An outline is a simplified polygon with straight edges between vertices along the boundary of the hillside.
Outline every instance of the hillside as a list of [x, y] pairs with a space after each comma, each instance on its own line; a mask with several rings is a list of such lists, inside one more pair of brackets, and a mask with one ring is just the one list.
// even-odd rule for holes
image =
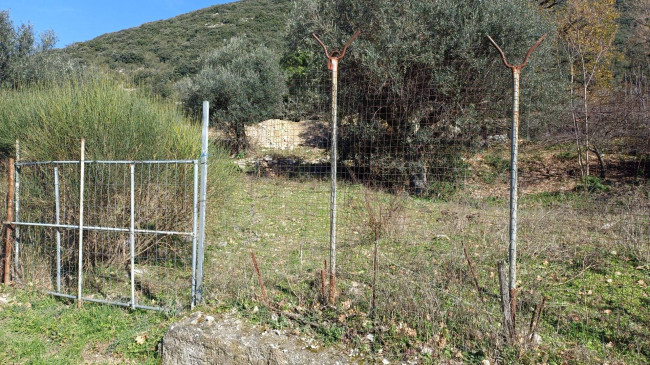
[[247, 37], [254, 42], [262, 42], [276, 49], [282, 46], [286, 29], [286, 22], [291, 4], [291, 0], [242, 0], [231, 3], [213, 6], [164, 20], [144, 24], [140, 26], [112, 33], [105, 34], [87, 42], [78, 42], [62, 50], [83, 64], [94, 64], [131, 75], [136, 82], [151, 85], [158, 92], [165, 94], [165, 86], [168, 82], [197, 71], [198, 59], [204, 52], [218, 47], [233, 36]]

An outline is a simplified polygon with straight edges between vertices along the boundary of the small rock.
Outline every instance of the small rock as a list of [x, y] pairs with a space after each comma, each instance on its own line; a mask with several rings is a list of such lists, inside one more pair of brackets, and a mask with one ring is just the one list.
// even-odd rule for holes
[[382, 364], [387, 365], [385, 364], [390, 364], [390, 361], [384, 358], [382, 361]]

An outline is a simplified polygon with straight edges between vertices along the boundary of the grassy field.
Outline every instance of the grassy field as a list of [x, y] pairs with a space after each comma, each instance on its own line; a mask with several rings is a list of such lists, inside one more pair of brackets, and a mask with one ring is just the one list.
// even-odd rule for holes
[[[446, 359], [473, 362], [502, 360], [506, 363], [647, 363], [650, 359], [649, 284], [650, 280], [649, 199], [647, 186], [614, 180], [589, 182], [586, 193], [570, 176], [541, 177], [535, 167], [542, 162], [561, 170], [566, 151], [529, 148], [524, 151], [520, 208], [517, 325], [523, 343], [508, 347], [502, 338], [497, 263], [507, 259], [508, 223], [507, 174], [498, 160], [508, 158], [502, 150], [490, 151], [474, 157], [472, 177], [452, 199], [432, 200], [389, 194], [344, 181], [339, 195], [338, 292], [337, 307], [321, 305], [321, 271], [328, 256], [329, 228], [329, 182], [296, 174], [289, 178], [277, 173], [247, 176], [233, 195], [223, 216], [213, 216], [211, 240], [206, 263], [209, 306], [235, 306], [256, 320], [268, 321], [275, 326], [300, 326], [301, 321], [320, 324], [316, 329], [326, 341], [342, 341], [373, 360], [389, 355], [403, 361], [436, 363]], [[254, 311], [264, 303], [250, 254], [255, 254], [268, 295], [269, 312]], [[534, 341], [528, 341], [531, 315], [545, 298], [545, 308]], [[375, 241], [377, 249], [377, 271], [373, 270]], [[469, 263], [474, 267], [478, 288], [474, 282]]]
[[0, 339], [0, 359], [1, 363], [32, 364], [64, 364], [87, 363], [110, 364], [120, 363], [133, 364], [159, 364], [158, 343], [171, 320], [160, 313], [143, 311], [129, 312], [118, 307], [85, 303], [82, 309], [77, 309], [73, 302], [63, 301], [29, 290], [17, 290], [2, 286], [0, 290], [0, 325], [3, 329], [3, 335]]
[[[361, 358], [371, 361], [383, 360], [420, 363], [500, 361], [504, 363], [643, 364], [650, 362], [650, 224], [648, 187], [642, 183], [606, 181], [591, 185], [591, 192], [579, 191], [573, 178], [547, 178], [538, 182], [532, 161], [542, 161], [556, 167], [566, 155], [563, 150], [524, 149], [519, 238], [519, 285], [517, 326], [521, 339], [517, 345], [507, 345], [502, 336], [497, 263], [507, 258], [508, 222], [507, 179], [499, 160], [505, 158], [499, 150], [488, 151], [471, 162], [473, 176], [453, 198], [433, 200], [391, 194], [342, 181], [339, 201], [337, 306], [322, 305], [320, 271], [328, 254], [329, 230], [329, 181], [305, 174], [241, 175], [228, 200], [212, 202], [205, 267], [206, 303], [198, 309], [209, 312], [236, 309], [244, 318], [270, 326], [314, 334], [325, 343], [344, 343]], [[7, 335], [0, 340], [0, 357], [27, 363], [157, 363], [156, 347], [170, 319], [154, 313], [87, 304], [79, 311], [68, 303], [27, 290], [3, 288], [0, 294], [0, 325]], [[545, 297], [545, 308], [532, 342], [529, 329], [531, 314]], [[255, 253], [268, 297], [263, 299], [250, 254]], [[469, 261], [477, 277], [475, 284]]]

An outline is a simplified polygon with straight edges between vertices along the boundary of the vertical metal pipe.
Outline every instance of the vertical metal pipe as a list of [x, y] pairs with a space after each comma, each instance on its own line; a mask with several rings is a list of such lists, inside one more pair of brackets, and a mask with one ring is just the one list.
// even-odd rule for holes
[[[21, 169], [18, 165], [15, 169], [14, 190], [15, 197], [14, 201], [15, 211], [15, 220], [19, 222], [20, 220], [20, 169]], [[20, 226], [15, 226], [14, 236], [15, 240], [14, 245], [14, 268], [18, 273], [19, 263], [20, 239]], [[20, 162], [20, 145], [19, 140], [16, 140], [15, 145], [16, 158], [16, 162]]]
[[199, 170], [199, 166], [198, 161], [194, 161], [193, 166], [193, 175], [194, 179], [193, 194], [193, 214], [192, 219], [193, 223], [192, 234], [192, 262], [191, 285], [191, 308], [193, 309], [196, 304], [196, 267], [197, 245], [198, 217], [198, 202]]
[[135, 164], [130, 164], [130, 262], [131, 296], [131, 309], [135, 309], [136, 304], [135, 291], [135, 265], [134, 261], [135, 251]]
[[201, 166], [199, 208], [199, 219], [197, 257], [196, 299], [197, 303], [202, 301], [202, 293], [203, 289], [202, 285], [203, 277], [204, 250], [205, 240], [206, 201], [207, 193], [207, 168], [208, 146], [209, 107], [209, 101], [203, 101], [202, 130], [201, 151], [200, 162]]
[[[57, 275], [56, 277], [57, 293], [61, 293], [61, 232], [59, 228], [56, 228], [56, 259]], [[58, 167], [54, 167], [55, 199], [55, 222], [58, 226], [60, 223], [60, 201], [59, 178], [59, 172]]]
[[513, 77], [513, 111], [511, 147], [510, 196], [510, 213], [509, 258], [509, 288], [511, 291], [516, 289], [516, 260], [517, 230], [518, 190], [518, 141], [519, 119], [519, 85], [521, 68], [516, 67], [512, 67]]
[[[331, 285], [334, 282], [336, 274], [336, 254], [337, 232], [337, 144], [337, 99], [338, 77], [338, 58], [330, 58], [332, 70], [332, 98], [331, 102], [332, 112], [332, 119], [331, 123], [332, 131], [332, 143], [330, 156], [331, 172], [331, 186], [330, 209], [330, 275]], [[330, 293], [334, 294], [335, 288], [330, 287]], [[330, 300], [333, 300], [333, 295], [330, 295]]]
[[79, 223], [78, 262], [78, 277], [77, 300], [77, 307], [80, 308], [82, 304], [82, 290], [83, 268], [83, 229], [84, 207], [84, 192], [85, 170], [85, 139], [81, 139], [80, 162], [80, 187], [79, 194], [80, 198], [79, 217]]

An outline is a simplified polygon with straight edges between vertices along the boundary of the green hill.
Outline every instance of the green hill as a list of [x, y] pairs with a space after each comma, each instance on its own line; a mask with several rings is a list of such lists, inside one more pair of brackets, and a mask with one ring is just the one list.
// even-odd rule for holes
[[292, 5], [292, 0], [241, 0], [231, 3], [213, 6], [164, 20], [147, 23], [137, 27], [103, 35], [89, 41], [77, 43], [66, 47], [63, 51], [83, 64], [93, 64], [102, 66], [131, 76], [135, 82], [150, 85], [158, 93], [166, 94], [170, 82], [197, 71], [200, 56], [207, 51], [222, 45], [233, 36], [243, 36], [254, 42], [263, 42], [273, 49], [278, 49], [283, 46], [288, 16]]

